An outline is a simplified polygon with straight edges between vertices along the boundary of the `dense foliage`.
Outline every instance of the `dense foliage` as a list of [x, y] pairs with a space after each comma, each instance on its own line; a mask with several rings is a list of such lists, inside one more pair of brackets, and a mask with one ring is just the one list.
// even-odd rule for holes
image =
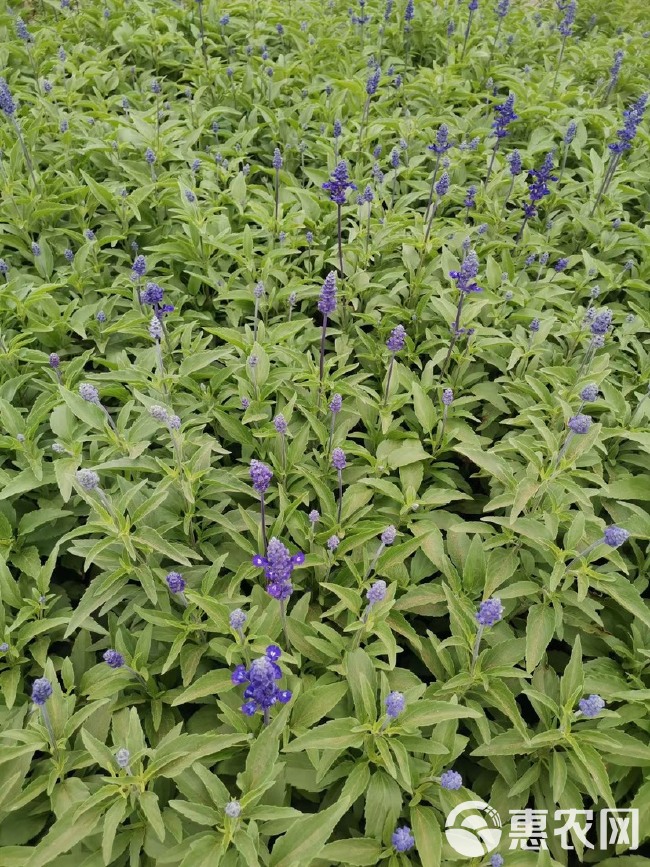
[[201, 0], [41, 0], [0, 12], [0, 187], [0, 863], [1, 867], [402, 865], [595, 863], [642, 867], [650, 860], [623, 842], [594, 848], [572, 832], [573, 852], [548, 830], [548, 849], [498, 847], [468, 860], [450, 846], [443, 829], [451, 809], [467, 800], [487, 801], [507, 825], [512, 810], [637, 808], [642, 842], [650, 837], [650, 607], [647, 602], [650, 400], [648, 273], [650, 172], [644, 90], [650, 70], [649, 25], [643, 4], [579, 2], [383, 0]]

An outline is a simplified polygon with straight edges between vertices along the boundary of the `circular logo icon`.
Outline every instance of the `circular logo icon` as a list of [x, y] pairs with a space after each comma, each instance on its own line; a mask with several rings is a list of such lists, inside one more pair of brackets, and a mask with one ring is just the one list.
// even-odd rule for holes
[[448, 842], [455, 852], [468, 858], [484, 856], [495, 850], [498, 846], [502, 835], [502, 825], [500, 817], [496, 810], [483, 801], [465, 801], [454, 808], [447, 817], [445, 834]]

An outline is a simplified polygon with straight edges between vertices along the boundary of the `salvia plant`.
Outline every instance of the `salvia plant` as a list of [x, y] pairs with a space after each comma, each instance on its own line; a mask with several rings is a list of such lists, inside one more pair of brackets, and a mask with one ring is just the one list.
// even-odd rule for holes
[[0, 746], [0, 867], [575, 867], [650, 867], [650, 642], [648, 449], [650, 445], [650, 276], [648, 114], [650, 23], [641, 0], [526, 2], [522, 0], [288, 0], [160, 0], [39, 0], [0, 8]]

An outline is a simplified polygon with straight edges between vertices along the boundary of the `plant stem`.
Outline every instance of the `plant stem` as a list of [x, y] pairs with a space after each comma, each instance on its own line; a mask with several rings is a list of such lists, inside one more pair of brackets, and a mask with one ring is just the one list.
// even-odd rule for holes
[[325, 346], [326, 339], [327, 319], [327, 314], [323, 313], [323, 319], [321, 335], [320, 352], [320, 360], [319, 373], [321, 387], [324, 379], [324, 368]]
[[565, 49], [567, 36], [565, 35], [563, 39], [559, 56], [554, 79], [553, 84], [551, 91], [551, 97], [554, 95], [559, 73], [560, 67], [562, 62]]
[[395, 353], [392, 353], [388, 369], [386, 385], [383, 404], [386, 405], [388, 399], [391, 380], [395, 358]]
[[[493, 167], [500, 141], [498, 138], [493, 149], [492, 154], [485, 181], [486, 188], [492, 172]], [[469, 213], [469, 207], [468, 210]]]
[[342, 470], [338, 470], [338, 485], [339, 491], [338, 502], [337, 523], [339, 526], [341, 521], [342, 503], [343, 489], [342, 474]]
[[341, 205], [337, 205], [337, 221], [338, 243], [339, 268], [341, 279], [344, 278], [342, 242], [342, 209]]
[[437, 154], [432, 178], [431, 183], [429, 197], [425, 214], [425, 222], [428, 220], [429, 212], [433, 199], [436, 181], [441, 157], [440, 153]]
[[33, 169], [33, 165], [28, 151], [19, 125], [16, 119], [12, 117], [13, 124], [24, 156], [25, 161], [33, 183], [34, 187], [36, 187], [36, 180]]
[[266, 556], [267, 548], [266, 519], [265, 506], [265, 498], [263, 493], [260, 495], [261, 499], [260, 501], [261, 505], [261, 524], [263, 543], [264, 553]]
[[502, 213], [504, 217], [506, 214], [507, 205], [512, 194], [514, 187], [515, 181], [515, 177], [512, 175], [508, 192], [504, 201]]
[[470, 668], [470, 673], [473, 673], [475, 668], [479, 653], [480, 645], [484, 629], [483, 625], [479, 625], [476, 636], [473, 648], [472, 654], [472, 658]]
[[460, 60], [462, 61], [464, 58], [468, 40], [472, 22], [473, 14], [474, 10], [470, 10], [466, 29], [465, 34], [463, 46]]

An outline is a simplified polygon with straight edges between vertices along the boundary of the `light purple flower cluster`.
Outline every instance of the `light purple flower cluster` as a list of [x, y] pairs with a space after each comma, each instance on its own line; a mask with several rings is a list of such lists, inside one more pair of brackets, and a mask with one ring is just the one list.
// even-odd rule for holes
[[408, 825], [396, 828], [396, 829], [391, 838], [394, 847], [397, 852], [409, 852], [415, 845], [415, 840]]
[[462, 776], [457, 772], [452, 769], [446, 771], [441, 775], [440, 782], [442, 787], [447, 790], [452, 791], [460, 789], [463, 785]]
[[593, 718], [599, 715], [601, 711], [605, 708], [606, 704], [602, 697], [596, 694], [592, 694], [585, 698], [581, 699], [579, 702], [579, 708], [581, 713], [587, 718]]
[[35, 705], [42, 707], [53, 694], [53, 689], [49, 680], [44, 677], [33, 680], [31, 698]]
[[406, 706], [406, 701], [403, 693], [397, 691], [393, 691], [388, 694], [385, 700], [386, 715], [393, 719], [397, 718], [404, 710]]
[[271, 469], [264, 463], [253, 458], [250, 463], [250, 476], [253, 483], [253, 487], [255, 491], [263, 495], [269, 487], [273, 474]]
[[504, 608], [499, 598], [491, 598], [484, 601], [480, 604], [479, 609], [475, 616], [480, 627], [491, 627], [501, 620], [503, 616]]
[[294, 567], [303, 564], [306, 556], [300, 551], [291, 556], [285, 545], [274, 536], [269, 542], [265, 556], [258, 554], [252, 558], [253, 566], [263, 568], [267, 582], [267, 591], [274, 598], [280, 600], [287, 600], [293, 592], [291, 577]]
[[567, 424], [572, 433], [582, 435], [586, 434], [589, 430], [592, 423], [592, 419], [589, 415], [578, 413], [570, 418]]
[[603, 541], [610, 547], [617, 548], [624, 544], [629, 537], [629, 532], [626, 530], [615, 525], [611, 525], [605, 529], [603, 536]]
[[392, 353], [396, 353], [400, 351], [404, 348], [406, 340], [406, 332], [403, 325], [398, 324], [391, 332], [386, 344], [388, 348]]

